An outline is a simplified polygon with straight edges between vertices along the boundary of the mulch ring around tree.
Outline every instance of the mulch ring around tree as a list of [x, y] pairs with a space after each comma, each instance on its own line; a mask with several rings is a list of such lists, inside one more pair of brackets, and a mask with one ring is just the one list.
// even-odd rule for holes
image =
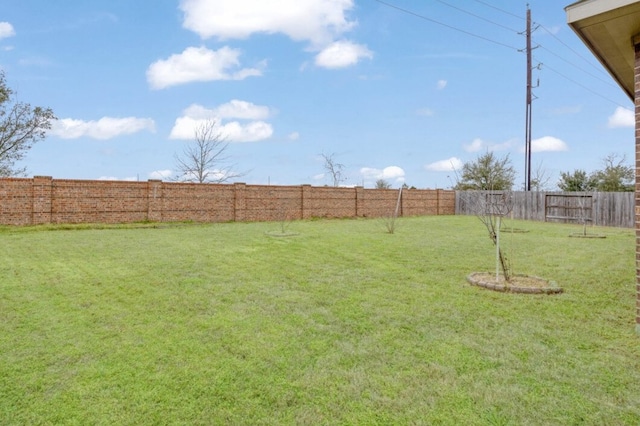
[[523, 275], [513, 275], [510, 282], [506, 282], [503, 276], [499, 276], [496, 281], [496, 273], [482, 272], [474, 272], [467, 276], [467, 280], [470, 284], [495, 291], [528, 294], [558, 294], [564, 291], [553, 282], [538, 277]]
[[501, 228], [500, 232], [513, 233], [527, 233], [530, 231], [525, 229], [520, 228], [504, 227], [506, 228]]
[[569, 237], [580, 238], [598, 238], [603, 239], [601, 238], [606, 238], [606, 235], [600, 234], [591, 234], [577, 233], [573, 233], [569, 235]]
[[295, 232], [290, 232], [284, 231], [286, 232], [276, 231], [267, 231], [266, 230], [265, 235], [272, 237], [291, 237], [299, 235], [299, 233]]

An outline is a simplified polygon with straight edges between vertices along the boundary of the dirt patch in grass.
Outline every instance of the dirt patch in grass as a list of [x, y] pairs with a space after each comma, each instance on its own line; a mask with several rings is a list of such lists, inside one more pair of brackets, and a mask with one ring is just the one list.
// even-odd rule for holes
[[501, 229], [501, 232], [512, 233], [527, 233], [530, 231], [526, 229], [518, 228], [507, 227]]
[[269, 232], [265, 232], [265, 235], [272, 237], [291, 237], [299, 235], [299, 233], [293, 232], [289, 232], [271, 231], [267, 231]]
[[572, 233], [574, 234], [570, 234], [569, 237], [578, 238], [599, 238], [601, 239], [606, 238], [606, 235], [600, 234], [590, 234], [576, 233]]
[[509, 282], [505, 281], [503, 276], [496, 277], [496, 273], [482, 272], [476, 272], [467, 276], [467, 281], [473, 285], [496, 291], [531, 294], [555, 294], [564, 292], [562, 288], [547, 280], [539, 277], [524, 275], [514, 275]]

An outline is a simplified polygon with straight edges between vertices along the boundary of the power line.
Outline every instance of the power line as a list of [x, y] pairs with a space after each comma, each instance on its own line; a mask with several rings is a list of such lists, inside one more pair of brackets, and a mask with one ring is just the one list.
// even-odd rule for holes
[[440, 3], [449, 7], [484, 21], [501, 28], [506, 29], [515, 33], [519, 33], [519, 31], [504, 25], [488, 19], [474, 13], [453, 5], [442, 0], [434, 0]]
[[[543, 25], [535, 21], [536, 26], [541, 28], [552, 37], [591, 67], [607, 77], [606, 72], [576, 50], [563, 41], [550, 30]], [[481, 0], [472, 0], [478, 3], [518, 19], [524, 20], [524, 18], [520, 16], [495, 6]], [[603, 80], [592, 74], [585, 71], [580, 67], [572, 63], [561, 56], [556, 54], [543, 46], [540, 47], [562, 60], [579, 69], [589, 75], [613, 86], [613, 84], [608, 81]], [[448, 4], [441, 0], [435, 0], [454, 8], [455, 8], [484, 20], [483, 18]], [[501, 25], [487, 20], [485, 21], [493, 23], [500, 26]]]
[[499, 11], [503, 13], [511, 16], [521, 20], [525, 20], [525, 18], [500, 8], [480, 0], [473, 0], [476, 1], [476, 2], [491, 8]]
[[[520, 52], [524, 50], [490, 38], [447, 24], [426, 16], [381, 0], [373, 0], [383, 5], [401, 12], [424, 20], [470, 36]], [[591, 93], [618, 106], [624, 106], [599, 93], [550, 67], [545, 62], [544, 66], [551, 71]], [[490, 23], [521, 34], [512, 29], [490, 20], [484, 18], [473, 13], [452, 5], [442, 0], [436, 0], [437, 2]], [[612, 86], [613, 84], [590, 73], [543, 46], [538, 45], [543, 49], [552, 55], [575, 67], [584, 73], [588, 75]], [[540, 24], [537, 24], [564, 46], [577, 56], [602, 73], [603, 71], [595, 66], [582, 55], [558, 38], [550, 31]], [[519, 19], [526, 19], [517, 15], [492, 5], [482, 0], [472, 0], [483, 5]], [[543, 63], [535, 59], [541, 64]]]
[[539, 47], [546, 51], [557, 58], [570, 65], [574, 67], [584, 73], [600, 81], [613, 87], [616, 87], [612, 82], [592, 73], [585, 70], [561, 56], [544, 47], [543, 45], [539, 45]]
[[510, 45], [470, 32], [436, 20], [423, 15], [417, 13], [386, 2], [381, 0], [374, 0], [379, 3], [386, 6], [402, 12], [416, 17], [436, 24], [450, 29], [491, 43], [505, 47], [513, 50], [518, 51], [519, 49]]
[[554, 38], [560, 43], [593, 68], [597, 70], [606, 75], [606, 73], [600, 68], [595, 65], [590, 61], [574, 49], [565, 43], [560, 39], [551, 31], [546, 28], [541, 24], [537, 24], [538, 26], [542, 28], [550, 35]]
[[544, 64], [544, 68], [548, 69], [553, 72], [571, 82], [591, 93], [613, 104], [625, 108], [629, 108], [601, 94], [582, 84], [577, 82], [571, 78]]

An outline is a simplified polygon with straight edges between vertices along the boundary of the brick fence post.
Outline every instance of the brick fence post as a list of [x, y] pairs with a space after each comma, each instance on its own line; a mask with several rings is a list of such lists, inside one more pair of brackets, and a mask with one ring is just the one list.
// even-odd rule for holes
[[147, 220], [154, 222], [161, 222], [163, 215], [163, 204], [162, 200], [163, 196], [162, 189], [163, 189], [161, 180], [148, 180], [148, 203]]
[[311, 193], [312, 189], [310, 184], [305, 184], [301, 186], [301, 219], [309, 219], [311, 216], [311, 207], [309, 201], [311, 198]]
[[34, 176], [33, 181], [33, 196], [32, 219], [32, 224], [46, 224], [51, 223], [52, 213], [52, 177], [44, 176]]
[[356, 186], [355, 189], [356, 204], [355, 215], [357, 217], [362, 217], [364, 216], [365, 208], [365, 194], [364, 187], [360, 186]]
[[246, 217], [246, 183], [234, 183], [234, 221], [239, 222], [245, 221]]
[[636, 169], [635, 182], [635, 219], [636, 241], [636, 332], [640, 335], [640, 34], [634, 36], [633, 41], [635, 48], [634, 77], [635, 125], [635, 135]]

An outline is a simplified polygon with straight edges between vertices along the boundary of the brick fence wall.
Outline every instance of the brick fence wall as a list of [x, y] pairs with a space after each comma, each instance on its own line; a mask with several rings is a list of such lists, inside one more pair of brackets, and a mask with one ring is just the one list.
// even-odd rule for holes
[[[18, 225], [76, 223], [123, 223], [145, 221], [163, 222], [180, 221], [213, 222], [236, 221], [263, 221], [305, 219], [315, 217], [347, 218], [352, 217], [378, 217], [389, 216], [395, 211], [399, 191], [356, 188], [313, 187], [309, 185], [287, 186], [247, 185], [243, 183], [220, 184], [171, 183], [154, 180], [143, 182], [51, 179], [51, 177], [37, 176], [33, 178], [0, 178], [0, 225]], [[455, 214], [455, 192], [447, 190], [411, 190], [403, 190], [398, 214], [402, 216], [433, 215]]]
[[636, 198], [635, 203], [635, 219], [636, 241], [636, 331], [640, 335], [640, 33], [633, 38], [635, 51], [634, 72], [634, 92], [635, 114], [635, 157], [636, 161], [635, 174], [635, 194]]

